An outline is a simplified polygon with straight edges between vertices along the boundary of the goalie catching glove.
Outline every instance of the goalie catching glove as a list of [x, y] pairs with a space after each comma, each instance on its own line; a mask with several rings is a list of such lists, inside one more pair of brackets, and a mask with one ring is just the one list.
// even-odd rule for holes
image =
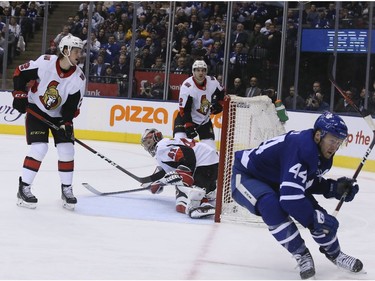
[[329, 192], [324, 195], [327, 198], [331, 198], [333, 197], [339, 200], [340, 200], [342, 196], [346, 193], [345, 200], [343, 201], [348, 202], [352, 201], [359, 190], [359, 187], [355, 179], [344, 177], [342, 177], [336, 180], [337, 181], [332, 180], [331, 183]]
[[194, 182], [193, 176], [192, 175], [192, 171], [187, 167], [183, 165], [179, 165], [176, 170], [168, 173], [161, 179], [156, 181], [152, 183], [150, 189], [151, 193], [156, 194], [160, 193], [163, 191], [163, 187], [168, 184], [173, 185], [177, 185], [192, 186]]

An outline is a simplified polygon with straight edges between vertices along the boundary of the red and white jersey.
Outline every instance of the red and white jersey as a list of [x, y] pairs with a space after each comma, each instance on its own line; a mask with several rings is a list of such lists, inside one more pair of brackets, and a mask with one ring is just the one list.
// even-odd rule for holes
[[219, 157], [215, 149], [208, 145], [204, 143], [195, 141], [195, 140], [185, 138], [177, 139], [171, 139], [165, 138], [160, 141], [157, 144], [155, 157], [159, 166], [167, 173], [175, 170], [176, 164], [174, 168], [167, 163], [179, 163], [184, 156], [181, 146], [184, 146], [192, 149], [194, 152], [196, 160], [196, 167], [202, 166], [206, 166], [216, 164], [219, 162]]
[[203, 86], [201, 86], [195, 83], [192, 76], [185, 80], [182, 84], [180, 88], [179, 97], [179, 103], [180, 111], [183, 111], [190, 96], [193, 99], [191, 111], [191, 116], [193, 123], [198, 124], [204, 124], [210, 119], [206, 116], [211, 114], [210, 106], [211, 107], [212, 96], [216, 90], [223, 91], [224, 89], [216, 79], [215, 77], [211, 76], [206, 76], [205, 82]]
[[[29, 103], [36, 104], [40, 110], [52, 117], [62, 117], [61, 110], [62, 105], [64, 105], [69, 95], [80, 93], [81, 96], [80, 101], [81, 101], [85, 93], [86, 83], [86, 79], [84, 74], [80, 68], [76, 66], [71, 67], [70, 71], [64, 72], [62, 71], [59, 65], [58, 58], [56, 55], [42, 55], [36, 61], [31, 60], [17, 68], [15, 75], [23, 74], [21, 72], [33, 71], [31, 70], [37, 71], [37, 79], [28, 91], [28, 99]], [[76, 109], [78, 110], [81, 104], [81, 102], [79, 102]]]

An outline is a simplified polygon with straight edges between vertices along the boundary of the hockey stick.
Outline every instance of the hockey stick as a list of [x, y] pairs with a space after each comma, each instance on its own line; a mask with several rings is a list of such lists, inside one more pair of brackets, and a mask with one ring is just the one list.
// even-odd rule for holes
[[[337, 83], [334, 78], [332, 73], [334, 61], [335, 59], [333, 55], [330, 59], [329, 64], [329, 79], [339, 93], [340, 93], [347, 103], [351, 105], [364, 119], [370, 128], [373, 132], [373, 138], [362, 159], [353, 176], [353, 178], [355, 181], [365, 163], [375, 144], [375, 125], [372, 118], [370, 113], [366, 113], [360, 110], [356, 104], [350, 99]], [[336, 216], [341, 208], [344, 202], [347, 192], [345, 192], [340, 199], [338, 204], [335, 209], [332, 216]]]
[[147, 190], [150, 190], [151, 186], [151, 184], [149, 184], [146, 186], [141, 188], [126, 190], [110, 192], [101, 192], [94, 188], [94, 187], [87, 183], [82, 183], [83, 186], [90, 191], [95, 194], [99, 196], [104, 196], [121, 194], [130, 193]]
[[[123, 172], [137, 181], [141, 183], [146, 183], [153, 182], [163, 177], [165, 173], [163, 170], [160, 171], [156, 173], [146, 177], [139, 177], [130, 172], [114, 162], [105, 156], [101, 154], [89, 146], [78, 139], [73, 137], [73, 139], [72, 140], [76, 142], [88, 150], [102, 159], [103, 159], [108, 163]], [[33, 109], [28, 108], [27, 111], [29, 113], [38, 119], [46, 124], [53, 129], [57, 131], [61, 130], [61, 128], [60, 128], [53, 123], [48, 120], [41, 115], [32, 110]]]

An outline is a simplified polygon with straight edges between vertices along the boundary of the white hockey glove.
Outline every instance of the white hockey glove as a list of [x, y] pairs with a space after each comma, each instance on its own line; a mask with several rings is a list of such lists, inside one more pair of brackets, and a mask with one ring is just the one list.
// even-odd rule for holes
[[176, 170], [168, 173], [161, 179], [152, 183], [150, 189], [151, 193], [156, 194], [160, 193], [163, 191], [163, 187], [166, 185], [179, 185], [190, 186], [194, 183], [194, 179], [193, 179], [191, 170], [187, 167], [182, 165], [179, 165]]

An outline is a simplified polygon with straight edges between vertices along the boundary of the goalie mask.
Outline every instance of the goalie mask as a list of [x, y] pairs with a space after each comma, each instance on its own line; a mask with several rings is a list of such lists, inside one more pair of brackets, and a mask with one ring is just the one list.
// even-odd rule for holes
[[314, 131], [320, 130], [321, 132], [321, 138], [322, 138], [328, 133], [329, 133], [342, 140], [346, 139], [346, 138], [348, 134], [348, 130], [346, 125], [342, 118], [339, 116], [330, 112], [326, 112], [319, 116], [314, 125]]
[[149, 152], [152, 157], [154, 157], [156, 153], [156, 146], [159, 141], [163, 139], [163, 136], [161, 132], [156, 129], [152, 128], [154, 129], [146, 129], [141, 139], [141, 144], [147, 152]]

